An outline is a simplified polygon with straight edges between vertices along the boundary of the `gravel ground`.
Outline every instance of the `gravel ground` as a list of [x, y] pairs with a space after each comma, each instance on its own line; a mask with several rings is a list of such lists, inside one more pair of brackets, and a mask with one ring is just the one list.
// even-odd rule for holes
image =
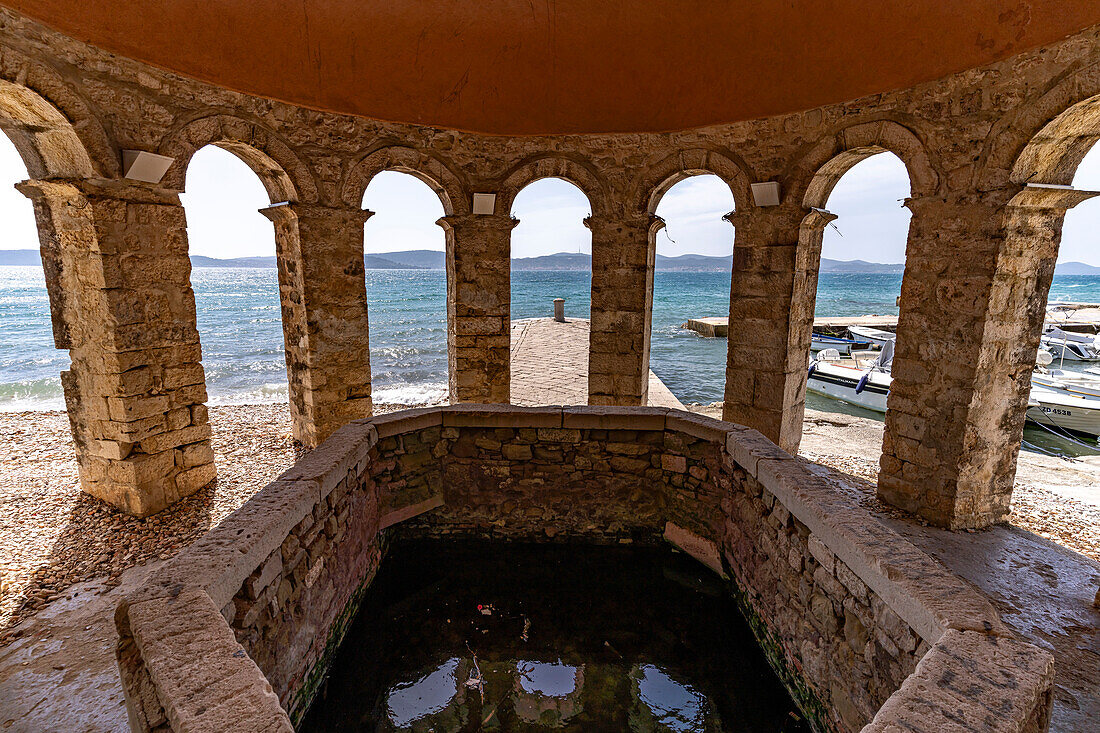
[[[10, 629], [62, 594], [72, 583], [106, 577], [106, 588], [114, 585], [124, 570], [151, 560], [169, 558], [235, 510], [269, 482], [288, 468], [299, 454], [292, 440], [288, 407], [284, 404], [210, 407], [218, 475], [215, 483], [160, 513], [145, 519], [132, 518], [81, 492], [67, 418], [64, 412], [0, 413], [0, 511], [0, 646], [7, 642]], [[375, 406], [378, 413], [406, 407], [398, 405]]]

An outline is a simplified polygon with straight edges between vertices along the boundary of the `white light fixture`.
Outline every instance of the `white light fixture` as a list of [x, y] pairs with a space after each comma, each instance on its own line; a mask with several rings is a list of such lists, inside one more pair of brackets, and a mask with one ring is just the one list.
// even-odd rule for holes
[[756, 206], [760, 207], [775, 206], [780, 204], [780, 186], [779, 182], [773, 181], [768, 182], [752, 183], [751, 188], [754, 200]]
[[129, 179], [150, 183], [159, 183], [175, 159], [174, 158], [145, 151], [133, 150], [122, 150], [124, 176]]
[[472, 213], [476, 215], [491, 215], [495, 213], [495, 208], [496, 194], [492, 193], [474, 193], [472, 203]]

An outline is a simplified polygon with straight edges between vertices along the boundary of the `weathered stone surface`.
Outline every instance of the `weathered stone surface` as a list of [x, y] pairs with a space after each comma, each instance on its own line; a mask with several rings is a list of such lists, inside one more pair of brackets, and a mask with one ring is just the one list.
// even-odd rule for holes
[[[941, 692], [905, 681], [929, 648], [953, 650], [968, 675], [1006, 673], [1015, 685], [994, 704], [1011, 720], [1030, 715], [1042, 722], [1051, 679], [1048, 659], [1008, 635], [987, 603], [974, 591], [868, 515], [850, 497], [774, 447], [770, 454], [756, 432], [715, 421], [697, 423], [678, 413], [598, 409], [576, 413], [598, 427], [544, 427], [549, 414], [561, 425], [562, 410], [485, 405], [417, 410], [351, 423], [168, 565], [120, 610], [120, 663], [137, 730], [151, 730], [163, 720], [173, 727], [207, 695], [219, 695], [222, 646], [211, 651], [210, 687], [180, 704], [166, 698], [195, 683], [171, 677], [190, 674], [191, 666], [153, 644], [177, 627], [202, 635], [210, 624], [230, 629], [262, 673], [232, 672], [248, 698], [264, 702], [273, 692], [295, 722], [307, 708], [365, 588], [382, 560], [380, 531], [439, 536], [482, 534], [528, 540], [671, 541], [720, 574], [730, 572], [741, 604], [771, 661], [817, 726], [840, 731], [856, 730], [871, 721], [884, 702], [900, 712], [942, 710]], [[152, 629], [156, 615], [198, 597], [205, 605], [193, 629], [184, 614], [163, 629]], [[726, 449], [730, 446], [757, 464], [754, 477]], [[639, 425], [660, 415], [664, 429], [639, 429]]]

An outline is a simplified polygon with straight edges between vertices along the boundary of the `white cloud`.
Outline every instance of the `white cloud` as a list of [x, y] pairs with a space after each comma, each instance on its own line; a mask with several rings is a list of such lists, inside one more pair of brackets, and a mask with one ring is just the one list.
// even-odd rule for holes
[[31, 201], [13, 187], [14, 185], [28, 178], [27, 170], [19, 154], [6, 135], [0, 134], [0, 218], [4, 223], [0, 240], [0, 249], [37, 249], [39, 245], [38, 233]]
[[363, 207], [376, 213], [364, 224], [364, 250], [370, 254], [419, 249], [441, 251], [445, 250], [445, 233], [436, 223], [445, 213], [438, 195], [424, 182], [412, 175], [393, 171], [384, 171], [373, 177], [364, 194]]
[[911, 212], [901, 204], [910, 194], [910, 182], [904, 163], [891, 153], [882, 153], [863, 160], [851, 168], [837, 183], [828, 199], [827, 209], [839, 217], [826, 230], [823, 237], [822, 256], [832, 259], [845, 260], [861, 259], [873, 262], [902, 263], [905, 259], [905, 251]]
[[274, 225], [258, 211], [270, 204], [269, 196], [257, 176], [245, 163], [230, 152], [208, 145], [193, 156], [187, 170], [185, 190], [181, 197], [187, 217], [190, 254], [224, 259], [251, 256], [271, 256], [275, 254]]
[[717, 256], [729, 255], [733, 247], [734, 229], [723, 217], [734, 210], [734, 199], [729, 186], [716, 175], [699, 175], [680, 181], [666, 192], [659, 202], [655, 213], [664, 220], [666, 225], [657, 235], [657, 252], [662, 255], [673, 256], [690, 253]]
[[538, 256], [562, 252], [591, 254], [591, 232], [582, 221], [591, 214], [591, 209], [588, 199], [578, 187], [561, 179], [549, 178], [533, 182], [520, 191], [513, 202], [512, 213], [521, 222], [512, 230], [511, 253], [514, 259]]

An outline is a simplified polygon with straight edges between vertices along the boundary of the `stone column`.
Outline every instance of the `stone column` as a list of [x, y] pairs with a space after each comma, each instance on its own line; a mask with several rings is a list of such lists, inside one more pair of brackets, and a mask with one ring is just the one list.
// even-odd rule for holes
[[510, 398], [510, 239], [512, 230], [518, 222], [509, 215], [482, 215], [446, 216], [438, 221], [447, 234], [447, 291], [449, 388], [451, 403], [509, 403]]
[[659, 218], [648, 213], [612, 221], [589, 216], [585, 223], [592, 232], [592, 273], [589, 372], [589, 405], [645, 406], [648, 400], [649, 358], [656, 234], [664, 224]]
[[19, 189], [33, 201], [39, 230], [57, 348], [70, 349], [71, 368], [61, 374], [83, 490], [137, 517], [153, 514], [210, 483], [216, 477], [207, 416], [206, 394], [190, 273], [185, 217], [176, 192], [126, 181], [36, 180], [19, 184]]
[[914, 213], [910, 227], [897, 340], [878, 488], [879, 497], [940, 526], [952, 528], [981, 527], [1004, 520], [1008, 514], [1030, 383], [1065, 210], [1091, 195], [1086, 193], [1053, 189], [1025, 188], [939, 198], [910, 199], [906, 204]]
[[373, 212], [357, 209], [286, 202], [260, 211], [274, 222], [293, 437], [307, 447], [316, 447], [338, 428], [352, 420], [372, 415], [367, 302], [364, 273], [363, 225]]
[[801, 435], [810, 342], [817, 284], [821, 231], [832, 215], [813, 211], [809, 218], [805, 209], [790, 203], [775, 207], [755, 208], [735, 212], [725, 217], [735, 226], [723, 419], [755, 428], [789, 452], [797, 452]]

